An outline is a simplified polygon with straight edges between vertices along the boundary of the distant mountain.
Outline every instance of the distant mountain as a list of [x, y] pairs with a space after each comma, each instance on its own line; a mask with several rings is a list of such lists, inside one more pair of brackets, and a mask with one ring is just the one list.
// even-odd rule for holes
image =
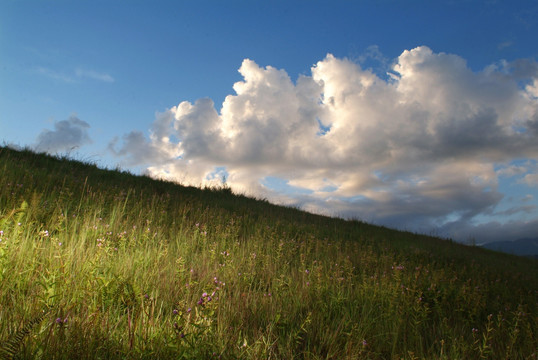
[[512, 241], [505, 241], [493, 242], [480, 245], [482, 247], [492, 250], [508, 253], [521, 256], [526, 256], [531, 257], [538, 258], [538, 237], [534, 238], [525, 238]]

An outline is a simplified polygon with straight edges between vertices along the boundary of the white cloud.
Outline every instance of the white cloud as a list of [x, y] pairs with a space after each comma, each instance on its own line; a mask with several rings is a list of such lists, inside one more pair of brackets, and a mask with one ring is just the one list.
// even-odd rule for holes
[[69, 151], [92, 142], [88, 134], [89, 124], [81, 120], [75, 115], [71, 115], [68, 119], [57, 122], [54, 123], [54, 130], [43, 129], [37, 137], [34, 146], [37, 151], [43, 151], [51, 153], [54, 153], [62, 151]]
[[102, 73], [92, 70], [77, 68], [75, 71], [75, 75], [78, 77], [83, 78], [87, 78], [95, 80], [104, 82], [108, 82], [110, 83], [115, 81], [113, 77], [111, 75], [104, 73]]
[[501, 177], [501, 176], [510, 177], [517, 175], [526, 173], [528, 170], [525, 166], [509, 165], [511, 166], [504, 167], [500, 169], [497, 171], [497, 175]]
[[75, 82], [75, 79], [71, 76], [67, 74], [59, 72], [56, 71], [48, 68], [42, 67], [36, 67], [36, 72], [40, 74], [53, 79], [62, 81], [67, 83], [71, 83]]
[[521, 181], [521, 182], [526, 184], [529, 186], [534, 187], [538, 187], [538, 173], [532, 173], [530, 174], [526, 174]]
[[78, 68], [72, 73], [61, 72], [48, 68], [42, 67], [38, 67], [34, 70], [40, 74], [56, 80], [68, 83], [74, 83], [81, 79], [85, 78], [98, 81], [111, 83], [115, 81], [115, 80], [110, 74], [98, 72], [93, 70]]
[[497, 45], [498, 50], [503, 50], [512, 46], [514, 44], [510, 41], [503, 41]]
[[[203, 184], [217, 168], [226, 167], [228, 183], [234, 190], [288, 203], [295, 202], [312, 211], [355, 217], [379, 223], [411, 229], [442, 227], [456, 221], [469, 223], [477, 214], [491, 213], [503, 196], [497, 189], [498, 176], [516, 174], [520, 169], [514, 167], [500, 172], [494, 169], [515, 159], [538, 157], [538, 101], [531, 86], [538, 77], [532, 61], [505, 63], [474, 73], [460, 56], [432, 52], [427, 46], [404, 51], [394, 62], [391, 79], [385, 79], [351, 61], [329, 55], [311, 68], [312, 76], [300, 76], [294, 83], [284, 70], [259, 66], [252, 60], [244, 60], [239, 70], [244, 79], [233, 86], [236, 94], [227, 96], [219, 112], [210, 99], [199, 99], [195, 103], [183, 102], [167, 111], [166, 121], [158, 115], [147, 141], [139, 132], [126, 136], [122, 145], [114, 144], [111, 148], [131, 164], [146, 164], [153, 175], [179, 179], [186, 184]], [[295, 196], [275, 193], [264, 179], [277, 177], [305, 191]]]
[[156, 113], [156, 118], [152, 125], [150, 132], [149, 141], [144, 136], [144, 134], [138, 131], [133, 131], [123, 136], [123, 145], [121, 149], [116, 150], [116, 146], [119, 140], [117, 137], [109, 144], [109, 150], [116, 156], [123, 157], [126, 165], [149, 164], [156, 166], [161, 166], [171, 161], [175, 160], [180, 156], [179, 147], [171, 142], [169, 136], [174, 130], [172, 126], [174, 119], [174, 113], [170, 110], [163, 113]]

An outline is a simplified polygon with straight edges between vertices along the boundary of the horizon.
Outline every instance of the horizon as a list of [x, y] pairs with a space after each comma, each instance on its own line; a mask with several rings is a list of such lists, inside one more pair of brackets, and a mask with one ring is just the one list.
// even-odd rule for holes
[[538, 5], [532, 1], [504, 2], [401, 2], [248, 2], [132, 2], [128, 7], [119, 2], [6, 1], [0, 4], [0, 130], [0, 140], [11, 146], [27, 147], [52, 154], [74, 153], [101, 166], [122, 168], [191, 185], [220, 184], [224, 179], [233, 191], [320, 214], [361, 220], [369, 223], [466, 242], [482, 243], [536, 237], [538, 226], [538, 46], [536, 42]]

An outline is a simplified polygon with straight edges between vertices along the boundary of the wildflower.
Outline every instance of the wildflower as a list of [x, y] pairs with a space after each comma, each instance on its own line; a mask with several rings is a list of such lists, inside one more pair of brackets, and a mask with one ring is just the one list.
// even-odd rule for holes
[[65, 319], [63, 319], [60, 317], [56, 318], [55, 322], [60, 325], [62, 325], [66, 323], [67, 323], [68, 319], [66, 315]]
[[202, 298], [204, 298], [208, 296], [208, 295], [205, 291], [202, 295]]
[[190, 313], [192, 310], [190, 307], [187, 309], [187, 313]]
[[174, 315], [176, 315], [180, 312], [176, 309], [174, 309], [173, 312]]
[[306, 269], [305, 272], [307, 274], [309, 274], [310, 273], [308, 269]]
[[199, 305], [203, 305], [204, 301], [204, 299], [202, 298], [200, 298], [197, 303]]
[[364, 339], [363, 338], [362, 344], [363, 346], [367, 346], [368, 344], [366, 340]]
[[472, 332], [475, 333], [479, 332], [478, 331], [478, 329], [474, 328], [472, 328]]

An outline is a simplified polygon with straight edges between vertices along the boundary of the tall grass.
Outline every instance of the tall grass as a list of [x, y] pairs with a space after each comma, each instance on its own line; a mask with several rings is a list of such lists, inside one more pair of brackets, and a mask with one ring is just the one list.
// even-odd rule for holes
[[218, 359], [537, 359], [538, 262], [405, 232], [400, 232], [359, 222], [323, 217], [233, 194], [227, 189], [198, 189], [121, 172], [100, 169], [91, 164], [2, 147], [0, 153], [0, 357], [23, 359], [127, 359]]

